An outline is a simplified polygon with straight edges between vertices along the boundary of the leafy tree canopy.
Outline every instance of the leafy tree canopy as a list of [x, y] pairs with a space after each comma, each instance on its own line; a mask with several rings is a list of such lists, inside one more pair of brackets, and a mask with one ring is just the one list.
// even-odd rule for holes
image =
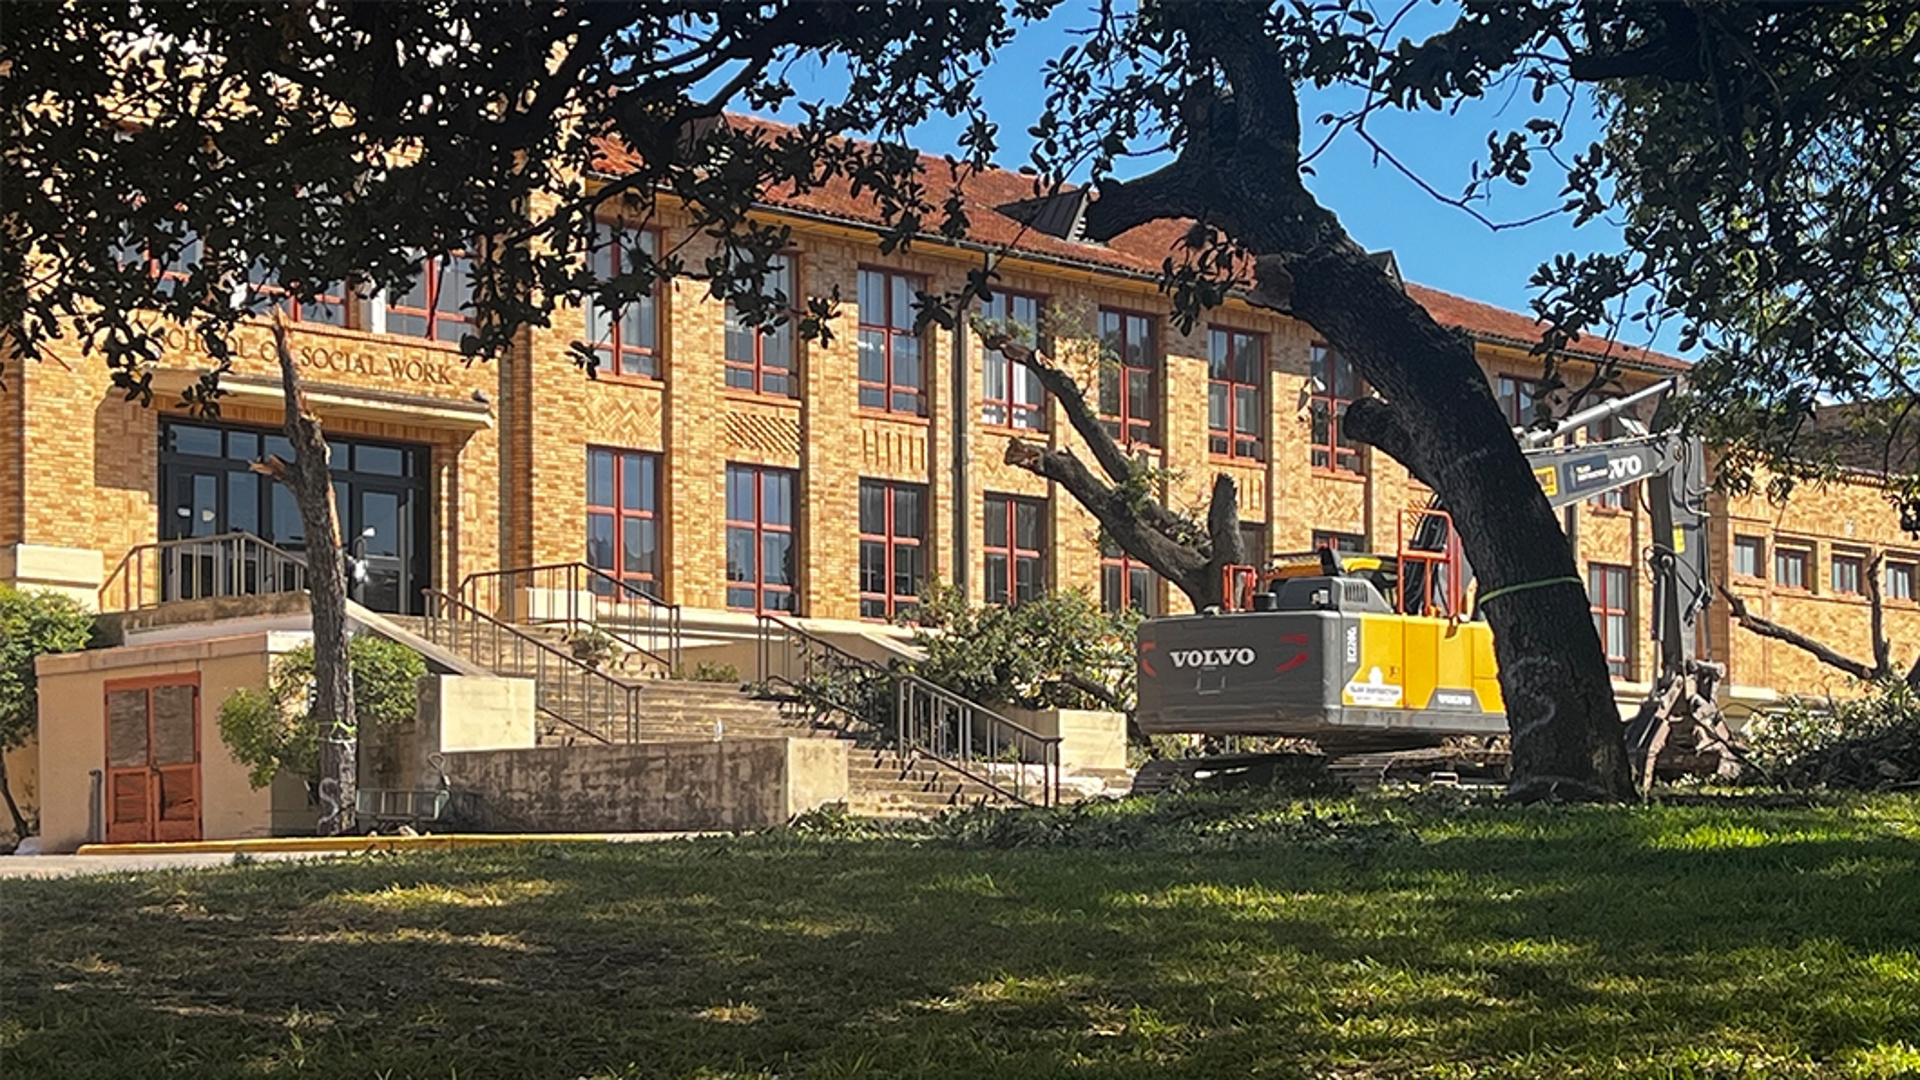
[[[903, 134], [933, 114], [967, 118], [958, 181], [997, 151], [997, 125], [981, 108], [978, 80], [995, 51], [1056, 3], [496, 4], [444, 0], [436, 4], [31, 5], [9, 13], [8, 77], [0, 95], [8, 120], [4, 324], [13, 346], [32, 357], [65, 327], [102, 355], [126, 389], [141, 394], [159, 343], [133, 312], [158, 308], [199, 328], [217, 356], [232, 318], [274, 298], [234, 287], [248, 278], [309, 297], [349, 281], [401, 287], [422, 253], [484, 248], [473, 299], [489, 315], [465, 346], [490, 354], [519, 327], [590, 291], [610, 302], [646, 292], [660, 272], [704, 278], [756, 320], [781, 318], [794, 299], [759, 296], [766, 258], [787, 241], [782, 230], [746, 220], [755, 193], [849, 179], [888, 213], [890, 245], [923, 230], [957, 236], [967, 225], [956, 193], [918, 173]], [[1381, 109], [1442, 110], [1454, 101], [1525, 87], [1539, 107], [1511, 132], [1493, 134], [1456, 203], [1477, 208], [1496, 187], [1552, 171], [1577, 219], [1613, 214], [1625, 223], [1624, 251], [1555, 259], [1536, 276], [1547, 345], [1676, 320], [1706, 351], [1695, 373], [1696, 423], [1775, 466], [1823, 457], [1796, 438], [1817, 401], [1911, 394], [1912, 284], [1920, 18], [1907, 3], [1775, 4], [1633, 0], [1518, 0], [1470, 5], [1444, 32], [1412, 42], [1400, 26], [1415, 4], [1275, 3], [1254, 23], [1276, 79], [1364, 91], [1361, 108], [1320, 118], [1298, 157], [1310, 172], [1315, 142], [1344, 133], [1374, 142], [1366, 121]], [[1088, 32], [1048, 68], [1053, 96], [1034, 125], [1036, 170], [1051, 182], [1085, 170], [1104, 180], [1136, 153], [1186, 146], [1223, 111], [1203, 108], [1210, 89], [1228, 83], [1215, 51], [1193, 49], [1192, 26], [1149, 6], [1093, 12]], [[686, 205], [697, 228], [727, 238], [720, 257], [640, 256], [614, 281], [593, 279], [577, 256], [593, 241], [592, 216], [607, 207], [644, 222], [664, 194]], [[714, 122], [724, 110], [793, 104], [792, 66], [812, 60], [846, 67], [846, 93], [799, 103], [808, 119], [769, 141]], [[1186, 318], [1224, 293], [1229, 262], [1201, 251], [1170, 262], [1167, 282]], [[1596, 85], [1608, 136], [1583, 149], [1562, 138], [1580, 84]], [[830, 333], [824, 300], [805, 315], [809, 333]], [[1199, 230], [1203, 247], [1233, 243], [1224, 233]], [[180, 273], [156, 280], [147, 257]]]
[[20, 747], [35, 735], [37, 720], [37, 681], [34, 662], [41, 655], [86, 649], [93, 633], [94, 617], [72, 598], [49, 592], [26, 592], [0, 584], [0, 752]]
[[[320, 777], [320, 726], [309, 711], [314, 679], [314, 649], [307, 643], [274, 659], [265, 689], [239, 688], [220, 705], [217, 724], [224, 745], [249, 771], [249, 781], [255, 789], [266, 786], [283, 770], [314, 784]], [[428, 673], [422, 656], [406, 646], [364, 633], [351, 639], [348, 652], [358, 723], [389, 726], [410, 721], [415, 715], [418, 679]]]
[[1076, 590], [1050, 592], [1013, 606], [970, 604], [953, 588], [935, 585], [921, 601], [914, 643], [926, 653], [913, 672], [965, 698], [991, 706], [1009, 705], [1027, 709], [1074, 708], [1130, 710], [1133, 697], [1133, 644], [1137, 615], [1105, 613], [1086, 593]]
[[0, 584], [0, 800], [5, 803], [16, 836], [25, 837], [32, 828], [14, 800], [2, 755], [27, 743], [37, 732], [38, 709], [36, 659], [42, 655], [76, 651], [86, 648], [92, 637], [95, 619], [80, 604], [65, 595], [49, 592], [26, 592]]

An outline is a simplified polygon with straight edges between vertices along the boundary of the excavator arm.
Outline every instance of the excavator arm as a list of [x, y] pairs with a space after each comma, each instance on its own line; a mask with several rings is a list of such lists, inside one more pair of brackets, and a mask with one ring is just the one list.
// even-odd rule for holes
[[1571, 415], [1550, 429], [1519, 432], [1524, 452], [1551, 506], [1557, 508], [1645, 482], [1651, 537], [1645, 553], [1653, 585], [1649, 633], [1658, 661], [1651, 694], [1629, 726], [1629, 744], [1639, 762], [1641, 789], [1650, 785], [1657, 757], [1674, 731], [1691, 733], [1695, 748], [1719, 753], [1722, 773], [1734, 768], [1730, 736], [1714, 700], [1714, 691], [1725, 670], [1697, 655], [1697, 629], [1712, 599], [1707, 500], [1709, 489], [1704, 447], [1699, 439], [1674, 430], [1569, 446], [1552, 442], [1581, 427], [1616, 416], [1650, 398], [1661, 404], [1675, 383], [1671, 378], [1637, 393]]

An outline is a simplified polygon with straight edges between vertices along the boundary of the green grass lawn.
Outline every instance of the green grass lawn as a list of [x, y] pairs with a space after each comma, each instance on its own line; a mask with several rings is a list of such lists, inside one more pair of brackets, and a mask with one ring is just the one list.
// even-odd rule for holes
[[546, 845], [72, 880], [0, 882], [0, 1074], [9, 1077], [694, 1077], [1891, 1076], [1920, 1074], [1920, 798], [1878, 798], [1807, 807], [1504, 808], [1386, 797], [1307, 806], [1280, 796], [1184, 796], [1049, 815], [979, 816], [917, 837], [796, 834], [622, 846]]

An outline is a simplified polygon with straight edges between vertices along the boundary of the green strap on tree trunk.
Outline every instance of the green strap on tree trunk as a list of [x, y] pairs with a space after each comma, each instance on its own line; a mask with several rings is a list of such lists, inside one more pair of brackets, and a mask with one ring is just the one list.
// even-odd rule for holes
[[1505, 595], [1560, 584], [1570, 584], [1584, 588], [1584, 582], [1576, 576], [1563, 576], [1553, 578], [1543, 579], [1502, 587], [1479, 595], [1476, 601], [1476, 606], [1483, 605], [1490, 600]]

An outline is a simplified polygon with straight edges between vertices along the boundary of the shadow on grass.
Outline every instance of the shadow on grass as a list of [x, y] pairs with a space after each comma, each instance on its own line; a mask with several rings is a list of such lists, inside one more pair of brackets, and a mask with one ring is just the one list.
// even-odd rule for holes
[[[1116, 810], [1121, 841], [1006, 850], [946, 842], [772, 838], [593, 848], [547, 846], [99, 880], [7, 882], [0, 890], [10, 920], [0, 984], [0, 1072], [25, 1076], [981, 1076], [1645, 1075], [1895, 1074], [1920, 1065], [1920, 850], [1912, 802], [1769, 811], [1716, 807], [1431, 813], [1392, 804], [1347, 809], [1364, 843], [1315, 843], [1261, 830], [1301, 817], [1297, 807], [1234, 811], [1232, 801]], [[1136, 830], [1128, 812], [1180, 828]]]

